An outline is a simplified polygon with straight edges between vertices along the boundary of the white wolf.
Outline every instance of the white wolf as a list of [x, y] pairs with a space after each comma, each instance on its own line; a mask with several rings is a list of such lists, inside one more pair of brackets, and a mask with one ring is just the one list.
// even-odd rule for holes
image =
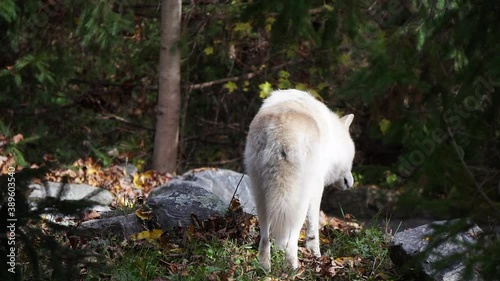
[[319, 245], [319, 224], [320, 202], [325, 185], [336, 184], [345, 190], [353, 185], [351, 170], [355, 149], [348, 129], [354, 117], [351, 113], [341, 118], [332, 112], [322, 103], [306, 92], [291, 89], [273, 92], [265, 101], [250, 125], [245, 151], [245, 168], [250, 177], [260, 228], [259, 261], [263, 268], [270, 270], [270, 245], [269, 234], [271, 233], [279, 248], [285, 250], [287, 263], [294, 268], [298, 268], [298, 240], [302, 226], [306, 218], [308, 222], [306, 241], [306, 247], [316, 256], [321, 256]]

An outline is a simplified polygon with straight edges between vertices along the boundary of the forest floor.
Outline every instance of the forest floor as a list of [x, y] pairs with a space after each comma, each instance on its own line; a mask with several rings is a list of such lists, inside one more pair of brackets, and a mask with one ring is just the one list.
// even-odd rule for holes
[[[361, 223], [347, 217], [340, 219], [323, 215], [322, 220], [324, 226], [320, 235], [322, 258], [315, 258], [303, 247], [299, 247], [299, 258], [301, 266], [297, 271], [287, 268], [283, 251], [272, 250], [272, 269], [269, 273], [262, 270], [258, 263], [258, 225], [256, 217], [242, 212], [239, 204], [233, 204], [232, 209], [223, 217], [213, 217], [206, 221], [195, 221], [194, 225], [171, 232], [165, 232], [155, 229], [142, 232], [123, 241], [114, 237], [79, 237], [70, 235], [66, 232], [53, 232], [54, 237], [63, 245], [69, 248], [90, 251], [98, 262], [100, 268], [81, 266], [78, 280], [277, 280], [356, 280], [395, 280], [400, 278], [389, 257], [388, 248], [393, 233], [381, 227], [367, 223]], [[80, 183], [103, 187], [113, 192], [117, 199], [114, 206], [119, 212], [132, 213], [141, 207], [137, 200], [133, 200], [131, 196], [146, 196], [152, 188], [170, 180], [173, 175], [162, 175], [149, 171], [135, 173], [129, 181], [124, 180], [127, 176], [122, 166], [103, 167], [89, 158], [75, 161], [72, 165], [50, 170], [41, 181], [64, 181]], [[2, 156], [0, 166], [2, 170], [15, 164], [12, 156]], [[41, 260], [40, 270], [46, 272], [45, 276], [50, 276], [50, 264]], [[98, 218], [99, 214], [87, 213], [82, 216], [84, 220]], [[35, 227], [48, 230], [47, 222], [42, 220]], [[27, 281], [31, 276], [29, 270], [23, 273]], [[299, 242], [299, 246], [305, 245], [303, 233]]]

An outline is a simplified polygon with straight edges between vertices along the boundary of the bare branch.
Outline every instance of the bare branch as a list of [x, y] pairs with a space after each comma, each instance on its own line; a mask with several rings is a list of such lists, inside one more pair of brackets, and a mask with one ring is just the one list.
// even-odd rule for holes
[[134, 127], [150, 131], [154, 131], [154, 128], [146, 127], [136, 123], [132, 122], [129, 120], [120, 116], [113, 114], [104, 114], [99, 117], [98, 118], [98, 119], [113, 120], [119, 121], [123, 123], [127, 124]]
[[[263, 69], [253, 72], [249, 73], [239, 76], [229, 77], [221, 79], [197, 84], [193, 84], [188, 86], [187, 87], [189, 91], [197, 89], [200, 89], [210, 87], [221, 84], [231, 81], [235, 82], [237, 81], [244, 80], [248, 80], [253, 78], [259, 75], [267, 70], [268, 69]], [[276, 70], [284, 68], [284, 67], [300, 63], [303, 60], [299, 60], [297, 61], [289, 62], [278, 65], [273, 67], [268, 70], [272, 71], [276, 71]]]
[[[264, 69], [238, 76], [229, 77], [197, 84], [193, 84], [184, 86], [185, 89], [186, 87], [189, 91], [193, 90], [206, 88], [232, 81], [234, 82], [242, 80], [248, 80], [253, 78], [267, 71], [275, 71], [283, 68], [289, 66], [301, 63], [303, 60], [294, 61], [285, 63], [274, 66], [268, 69]], [[74, 84], [87, 84], [95, 86], [106, 87], [119, 87], [123, 88], [127, 87], [134, 88], [141, 88], [145, 90], [152, 91], [158, 91], [158, 87], [152, 86], [145, 86], [140, 84], [126, 83], [121, 84], [105, 81], [91, 81], [79, 79], [73, 79], [68, 82]]]

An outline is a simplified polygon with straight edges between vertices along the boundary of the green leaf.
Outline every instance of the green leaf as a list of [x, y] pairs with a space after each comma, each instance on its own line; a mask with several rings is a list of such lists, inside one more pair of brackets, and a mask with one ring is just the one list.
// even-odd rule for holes
[[302, 83], [297, 83], [295, 86], [296, 89], [304, 91], [308, 90], [308, 86], [306, 84]]
[[8, 22], [12, 22], [17, 17], [16, 6], [15, 2], [11, 0], [3, 0], [0, 6], [0, 17], [2, 17]]
[[16, 86], [21, 86], [22, 82], [22, 77], [18, 74], [17, 73], [14, 77], [14, 79]]
[[290, 77], [290, 73], [284, 70], [281, 70], [279, 73], [280, 78], [287, 79]]
[[251, 24], [248, 22], [238, 22], [234, 28], [233, 30], [237, 32], [247, 33], [251, 32], [252, 28]]
[[13, 145], [9, 145], [7, 149], [6, 150], [7, 153], [11, 153], [13, 155], [14, 159], [19, 166], [26, 167], [28, 166], [28, 164], [24, 157], [23, 153], [17, 147]]
[[282, 70], [279, 73], [280, 79], [279, 77], [279, 82], [278, 87], [281, 89], [286, 89], [291, 88], [291, 84], [288, 78], [290, 77], [290, 73], [286, 71]]
[[259, 87], [261, 91], [260, 92], [259, 97], [263, 99], [267, 98], [273, 90], [272, 85], [268, 82], [266, 82], [261, 84], [260, 83]]
[[389, 172], [386, 177], [386, 183], [390, 186], [394, 186], [398, 181], [398, 176], [396, 174], [392, 173]]
[[386, 135], [386, 133], [390, 127], [391, 125], [391, 121], [387, 119], [383, 119], [379, 122], [379, 126], [381, 131], [383, 135]]
[[238, 87], [236, 83], [232, 81], [228, 81], [230, 82], [225, 83], [223, 87], [227, 89], [228, 89], [229, 93], [233, 93]]
[[18, 71], [24, 68], [29, 64], [33, 62], [35, 59], [35, 57], [34, 56], [30, 54], [20, 58], [20, 59], [17, 60], [15, 65], [14, 68]]

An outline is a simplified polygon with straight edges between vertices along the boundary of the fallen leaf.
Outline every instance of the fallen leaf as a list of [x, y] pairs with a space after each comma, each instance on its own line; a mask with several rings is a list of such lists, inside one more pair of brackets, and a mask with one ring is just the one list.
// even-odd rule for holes
[[92, 212], [85, 213], [83, 217], [83, 221], [86, 221], [96, 219], [101, 217], [100, 213], [94, 210], [90, 211]]
[[152, 229], [154, 230], [147, 231], [143, 231], [136, 234], [131, 235], [131, 239], [134, 240], [143, 240], [152, 241], [158, 239], [163, 233], [164, 232], [160, 229]]
[[145, 205], [144, 206], [140, 208], [135, 211], [136, 216], [140, 218], [142, 220], [147, 220], [151, 219], [152, 214], [152, 210], [150, 209]]

